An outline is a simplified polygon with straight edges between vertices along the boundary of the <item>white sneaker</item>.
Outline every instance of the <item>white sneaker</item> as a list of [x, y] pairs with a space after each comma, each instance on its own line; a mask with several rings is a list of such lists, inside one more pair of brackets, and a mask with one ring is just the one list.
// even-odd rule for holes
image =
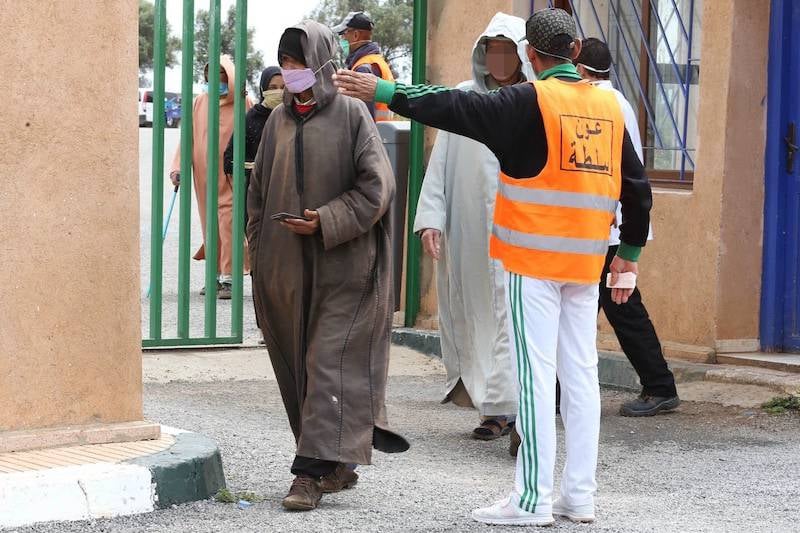
[[553, 505], [553, 514], [557, 516], [562, 516], [567, 518], [573, 522], [582, 523], [589, 523], [594, 522], [595, 518], [594, 508], [594, 504], [588, 504], [577, 506], [571, 506], [567, 504], [561, 499], [557, 499]]
[[552, 526], [555, 522], [552, 513], [531, 513], [521, 509], [511, 502], [511, 497], [499, 501], [488, 507], [474, 510], [471, 515], [475, 521], [487, 524], [498, 525], [543, 526]]

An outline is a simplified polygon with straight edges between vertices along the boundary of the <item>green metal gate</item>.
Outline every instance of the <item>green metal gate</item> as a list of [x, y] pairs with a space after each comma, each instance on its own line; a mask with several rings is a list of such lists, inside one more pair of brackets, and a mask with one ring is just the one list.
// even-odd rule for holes
[[[181, 120], [180, 125], [181, 166], [179, 222], [179, 251], [178, 270], [177, 327], [175, 332], [164, 332], [162, 327], [163, 295], [163, 233], [164, 185], [165, 70], [167, 29], [166, 0], [155, 0], [153, 117], [150, 292], [149, 334], [143, 341], [143, 347], [154, 347], [241, 344], [243, 337], [243, 250], [245, 197], [244, 184], [244, 138], [247, 26], [247, 0], [236, 0], [235, 87], [230, 88], [234, 95], [234, 152], [231, 332], [217, 332], [217, 296], [215, 290], [207, 290], [204, 299], [204, 332], [202, 336], [192, 336], [190, 332], [190, 254], [192, 187], [194, 20], [195, 0], [183, 0]], [[205, 288], [214, 288], [217, 282], [218, 222], [218, 174], [214, 170], [219, 166], [219, 106], [209, 105], [208, 112], [207, 189], [205, 251]], [[220, 0], [209, 0], [209, 72], [208, 94], [209, 102], [219, 102], [221, 10]]]

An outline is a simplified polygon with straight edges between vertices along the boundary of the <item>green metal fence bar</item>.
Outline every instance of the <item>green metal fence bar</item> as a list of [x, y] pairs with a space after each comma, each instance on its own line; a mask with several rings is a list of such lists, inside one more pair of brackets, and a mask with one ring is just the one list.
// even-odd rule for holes
[[164, 170], [165, 72], [166, 28], [166, 0], [155, 0], [154, 33], [154, 81], [153, 104], [152, 143], [151, 209], [151, 251], [150, 278], [151, 282], [149, 327], [151, 339], [160, 339], [162, 335], [162, 270], [163, 258], [162, 249], [163, 239], [161, 231], [163, 220]]
[[145, 339], [142, 343], [142, 348], [174, 347], [197, 346], [218, 346], [220, 345], [233, 346], [241, 344], [241, 339], [237, 337], [218, 337], [210, 338], [202, 337], [200, 338], [188, 338], [182, 339], [176, 338], [153, 340], [155, 339]]
[[153, 139], [151, 226], [151, 286], [149, 336], [141, 342], [144, 348], [241, 344], [243, 337], [243, 305], [244, 231], [243, 222], [245, 209], [244, 146], [246, 88], [247, 0], [237, 0], [235, 59], [239, 80], [228, 86], [234, 97], [236, 152], [234, 156], [234, 199], [233, 204], [231, 334], [224, 336], [217, 336], [217, 298], [216, 287], [219, 271], [219, 223], [218, 202], [220, 142], [227, 144], [227, 139], [219, 139], [219, 104], [219, 93], [221, 33], [221, 0], [209, 0], [209, 57], [207, 166], [209, 170], [206, 191], [205, 271], [204, 332], [202, 337], [192, 337], [190, 332], [192, 187], [193, 122], [194, 0], [183, 0], [181, 113], [180, 151], [181, 155], [180, 170], [181, 174], [178, 257], [178, 319], [176, 338], [163, 338], [163, 238], [161, 232], [152, 230], [163, 226], [166, 41], [166, 0], [155, 0], [154, 44]]
[[178, 315], [177, 336], [184, 339], [189, 337], [190, 296], [191, 228], [193, 128], [193, 83], [194, 35], [194, 0], [183, 0], [182, 60], [181, 119], [181, 176], [179, 226], [178, 292]]
[[206, 223], [205, 250], [205, 336], [211, 338], [216, 337], [218, 260], [218, 201], [219, 133], [220, 37], [221, 9], [219, 0], [210, 0], [209, 18], [208, 77], [208, 125]]
[[[409, 163], [410, 169], [408, 191], [408, 229], [407, 246], [405, 327], [411, 327], [415, 325], [420, 303], [420, 266], [421, 244], [418, 238], [413, 234], [413, 225], [423, 177], [424, 139], [424, 129], [421, 123], [412, 122], [409, 155]], [[415, 0], [413, 16], [412, 57], [412, 84], [425, 83], [426, 60], [427, 0]]]
[[231, 335], [241, 339], [243, 335], [243, 262], [245, 195], [244, 159], [245, 137], [245, 107], [247, 72], [246, 58], [247, 44], [247, 0], [236, 0], [236, 24], [235, 63], [236, 81], [234, 107], [234, 166], [233, 189], [232, 265]]

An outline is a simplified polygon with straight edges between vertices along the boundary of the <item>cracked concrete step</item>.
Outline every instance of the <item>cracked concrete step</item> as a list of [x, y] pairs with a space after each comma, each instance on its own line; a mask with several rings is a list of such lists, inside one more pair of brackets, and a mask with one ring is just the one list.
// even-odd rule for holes
[[800, 374], [800, 354], [755, 352], [753, 353], [741, 353], [717, 354], [716, 359], [718, 363], [762, 368], [785, 372], [796, 373]]
[[[705, 383], [709, 394], [699, 395], [691, 393], [699, 398], [695, 401], [713, 401], [717, 403], [726, 403], [709, 398], [723, 399], [722, 388], [710, 386], [708, 382], [754, 387], [748, 392], [744, 390], [728, 391], [731, 396], [747, 392], [751, 404], [758, 398], [773, 397], [779, 394], [800, 394], [800, 355], [774, 354], [745, 354], [716, 354], [717, 364], [701, 362], [709, 359], [708, 353], [699, 350], [694, 361], [684, 360], [688, 348], [684, 347], [680, 359], [668, 359], [669, 365], [682, 391], [701, 390], [699, 386], [686, 387], [690, 383]], [[599, 355], [598, 372], [601, 385], [635, 391], [641, 388], [638, 376], [623, 353], [612, 350], [600, 350]], [[392, 335], [393, 344], [410, 348], [436, 358], [441, 358], [439, 335], [437, 331], [422, 330], [409, 328], [395, 328]], [[764, 368], [774, 360], [780, 361], [784, 369]], [[722, 360], [737, 364], [720, 364]], [[786, 371], [786, 365], [791, 365], [791, 371]], [[755, 366], [746, 366], [747, 360]], [[756, 386], [763, 390], [755, 391]]]

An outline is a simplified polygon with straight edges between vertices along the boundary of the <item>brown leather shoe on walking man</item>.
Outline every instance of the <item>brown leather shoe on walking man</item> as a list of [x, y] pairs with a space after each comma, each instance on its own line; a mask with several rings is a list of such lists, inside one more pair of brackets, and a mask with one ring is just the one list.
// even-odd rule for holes
[[302, 475], [298, 475], [294, 480], [287, 495], [283, 500], [283, 505], [287, 510], [303, 511], [307, 511], [315, 509], [321, 500], [322, 493], [320, 487], [320, 482], [312, 477]]
[[359, 476], [352, 468], [345, 464], [339, 463], [335, 469], [330, 473], [322, 477], [320, 481], [320, 488], [323, 493], [333, 493], [354, 487], [358, 480]]

